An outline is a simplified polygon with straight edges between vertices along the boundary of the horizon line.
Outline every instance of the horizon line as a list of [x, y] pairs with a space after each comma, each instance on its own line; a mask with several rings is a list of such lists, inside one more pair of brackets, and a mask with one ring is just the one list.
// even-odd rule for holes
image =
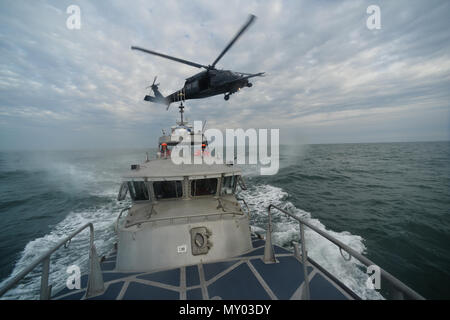
[[[132, 147], [104, 147], [106, 148], [98, 147], [74, 148], [69, 149], [65, 148], [33, 149], [34, 148], [26, 149], [18, 149], [10, 148], [0, 149], [0, 152], [34, 152], [39, 151], [44, 152], [61, 151], [107, 151], [126, 150], [149, 149], [157, 148], [158, 147], [142, 146], [136, 146]], [[410, 143], [429, 143], [446, 142], [450, 142], [450, 138], [446, 140], [429, 140], [407, 141], [390, 141], [368, 142], [331, 142], [309, 143], [283, 143], [278, 146], [286, 146], [293, 147], [297, 146], [320, 145], [334, 145], [357, 144], [377, 144]]]

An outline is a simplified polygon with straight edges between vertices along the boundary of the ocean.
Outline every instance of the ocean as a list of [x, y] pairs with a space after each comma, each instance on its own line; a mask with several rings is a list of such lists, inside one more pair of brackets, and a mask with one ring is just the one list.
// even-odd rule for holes
[[[299, 215], [364, 255], [428, 299], [450, 299], [450, 142], [420, 142], [414, 143], [387, 143], [280, 146], [280, 170], [276, 176], [260, 176], [255, 166], [243, 167], [248, 190], [239, 192], [251, 208], [252, 222], [256, 229], [267, 227], [267, 206], [271, 203], [279, 205]], [[114, 231], [114, 223], [121, 209], [130, 203], [116, 201], [122, 174], [131, 164], [144, 162], [147, 149], [133, 150], [49, 151], [0, 152], [0, 282], [4, 283], [68, 234], [87, 222], [93, 222], [95, 230], [95, 242], [99, 255], [108, 254], [117, 240]], [[307, 229], [306, 236], [309, 255], [365, 299], [383, 299], [389, 297], [385, 289], [378, 291], [365, 288], [367, 276], [364, 268], [353, 259], [349, 263], [343, 259], [336, 246]], [[68, 248], [61, 248], [52, 256], [50, 281], [55, 291], [65, 285], [67, 267], [76, 264], [87, 270], [89, 235], [86, 231], [72, 240]], [[273, 242], [290, 249], [292, 241], [299, 238], [298, 224], [280, 214], [274, 214]], [[5, 295], [3, 299], [38, 299], [41, 273], [38, 267], [16, 287]]]

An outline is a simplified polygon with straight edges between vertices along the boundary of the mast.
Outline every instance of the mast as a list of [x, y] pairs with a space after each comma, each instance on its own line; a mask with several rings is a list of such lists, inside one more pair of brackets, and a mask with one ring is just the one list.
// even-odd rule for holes
[[183, 120], [184, 106], [182, 101], [179, 107], [180, 117], [181, 118], [180, 125], [183, 126], [184, 126], [184, 118]]

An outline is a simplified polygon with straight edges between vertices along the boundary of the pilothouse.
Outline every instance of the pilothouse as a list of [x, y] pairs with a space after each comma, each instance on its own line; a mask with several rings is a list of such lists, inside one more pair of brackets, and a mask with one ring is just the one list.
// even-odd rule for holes
[[[237, 185], [242, 178], [242, 172], [236, 166], [219, 164], [177, 165], [171, 161], [170, 147], [184, 141], [196, 141], [194, 135], [200, 135], [202, 146], [208, 144], [201, 133], [192, 132], [192, 126], [184, 122], [183, 118], [172, 129], [170, 135], [163, 135], [159, 140], [159, 150], [155, 158], [138, 166], [134, 166], [125, 174], [119, 195], [119, 200], [123, 200], [128, 193], [134, 202], [118, 225], [118, 242], [117, 271], [138, 271], [180, 267], [180, 266], [219, 260], [241, 255], [252, 248], [248, 213], [243, 211], [235, 194]], [[202, 157], [207, 148], [202, 148], [202, 154], [194, 154], [193, 157]], [[181, 116], [184, 109], [180, 106]]]

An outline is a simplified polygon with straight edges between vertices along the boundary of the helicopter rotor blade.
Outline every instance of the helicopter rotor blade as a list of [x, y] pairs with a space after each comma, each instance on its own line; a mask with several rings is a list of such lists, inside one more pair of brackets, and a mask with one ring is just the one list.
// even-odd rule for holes
[[131, 49], [134, 50], [138, 50], [147, 53], [155, 55], [171, 60], [181, 63], [189, 65], [195, 67], [199, 68], [203, 68], [208, 69], [208, 67], [197, 63], [185, 60], [167, 55], [163, 54], [153, 51], [138, 47], [132, 46]]
[[238, 39], [254, 21], [256, 18], [256, 16], [254, 15], [250, 15], [248, 20], [234, 37], [225, 48], [221, 53], [216, 59], [211, 66], [213, 69], [217, 63], [233, 45]]
[[154, 85], [157, 78], [157, 77], [156, 75], [152, 84], [153, 85]]

